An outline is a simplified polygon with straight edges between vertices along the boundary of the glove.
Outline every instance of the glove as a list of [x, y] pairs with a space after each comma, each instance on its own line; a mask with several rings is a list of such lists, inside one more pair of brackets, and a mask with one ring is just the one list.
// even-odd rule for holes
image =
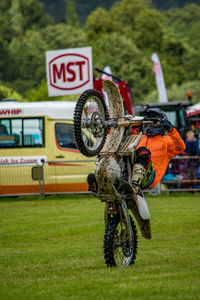
[[173, 130], [173, 126], [169, 120], [165, 117], [161, 120], [161, 124], [164, 129], [169, 132], [171, 132]]

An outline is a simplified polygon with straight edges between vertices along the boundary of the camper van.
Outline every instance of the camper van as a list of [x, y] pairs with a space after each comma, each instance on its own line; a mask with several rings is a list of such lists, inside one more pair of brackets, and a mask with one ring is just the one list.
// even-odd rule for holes
[[88, 160], [77, 150], [73, 135], [73, 114], [76, 102], [60, 101], [30, 102], [24, 103], [11, 100], [0, 102], [0, 196], [36, 194], [41, 193], [50, 194], [55, 193], [84, 192], [88, 192], [87, 175], [94, 170], [94, 159]]

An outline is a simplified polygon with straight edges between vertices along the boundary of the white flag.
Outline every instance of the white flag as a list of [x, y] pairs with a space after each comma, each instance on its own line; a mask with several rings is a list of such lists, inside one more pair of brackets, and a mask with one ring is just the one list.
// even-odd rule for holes
[[155, 53], [154, 52], [151, 58], [154, 63], [153, 71], [155, 72], [156, 82], [157, 87], [159, 95], [160, 102], [163, 103], [167, 103], [168, 101], [166, 90], [164, 78], [160, 62], [158, 55]]
[[[109, 74], [112, 75], [111, 68], [108, 66], [106, 66], [103, 71], [103, 72], [108, 73], [106, 74], [102, 73], [102, 79], [105, 80], [111, 80], [112, 82], [112, 76], [106, 75]], [[103, 93], [104, 97], [108, 110], [109, 110], [109, 103], [107, 95], [104, 91], [103, 89]]]

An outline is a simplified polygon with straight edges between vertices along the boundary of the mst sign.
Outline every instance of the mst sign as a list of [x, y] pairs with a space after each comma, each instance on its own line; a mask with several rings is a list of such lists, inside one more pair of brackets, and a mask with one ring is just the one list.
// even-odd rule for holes
[[46, 53], [46, 66], [47, 74], [48, 90], [49, 96], [56, 96], [72, 94], [77, 94], [81, 93], [87, 89], [93, 88], [93, 83], [92, 60], [92, 54], [91, 47], [85, 47], [83, 48], [79, 48], [62, 50], [48, 51]]

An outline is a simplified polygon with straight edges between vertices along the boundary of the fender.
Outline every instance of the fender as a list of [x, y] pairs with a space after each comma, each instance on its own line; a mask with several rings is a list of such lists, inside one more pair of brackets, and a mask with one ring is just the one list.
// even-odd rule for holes
[[[114, 155], [105, 155], [100, 161], [96, 167], [95, 172], [95, 176], [98, 184], [99, 190], [103, 191], [106, 194], [112, 194], [113, 192], [112, 184], [114, 178], [119, 178], [121, 174], [121, 170], [116, 160]], [[119, 118], [124, 116], [123, 102], [118, 88], [113, 82], [109, 80], [105, 80], [103, 83], [103, 87], [108, 96], [110, 117], [114, 116], [115, 118]], [[108, 151], [116, 152], [118, 149], [122, 140], [125, 128], [123, 127], [119, 127], [115, 128], [111, 128], [110, 134], [107, 135], [106, 141], [104, 146], [101, 152], [110, 152]]]
[[[103, 87], [108, 97], [109, 105], [109, 109], [110, 117], [112, 117], [119, 118], [124, 116], [124, 111], [123, 102], [118, 88], [113, 82], [109, 80], [105, 80], [103, 83]], [[105, 151], [111, 151], [116, 152], [118, 149], [122, 140], [125, 128], [123, 127], [119, 127], [115, 128], [112, 128], [109, 135], [107, 135], [107, 139], [105, 144], [106, 148]]]

